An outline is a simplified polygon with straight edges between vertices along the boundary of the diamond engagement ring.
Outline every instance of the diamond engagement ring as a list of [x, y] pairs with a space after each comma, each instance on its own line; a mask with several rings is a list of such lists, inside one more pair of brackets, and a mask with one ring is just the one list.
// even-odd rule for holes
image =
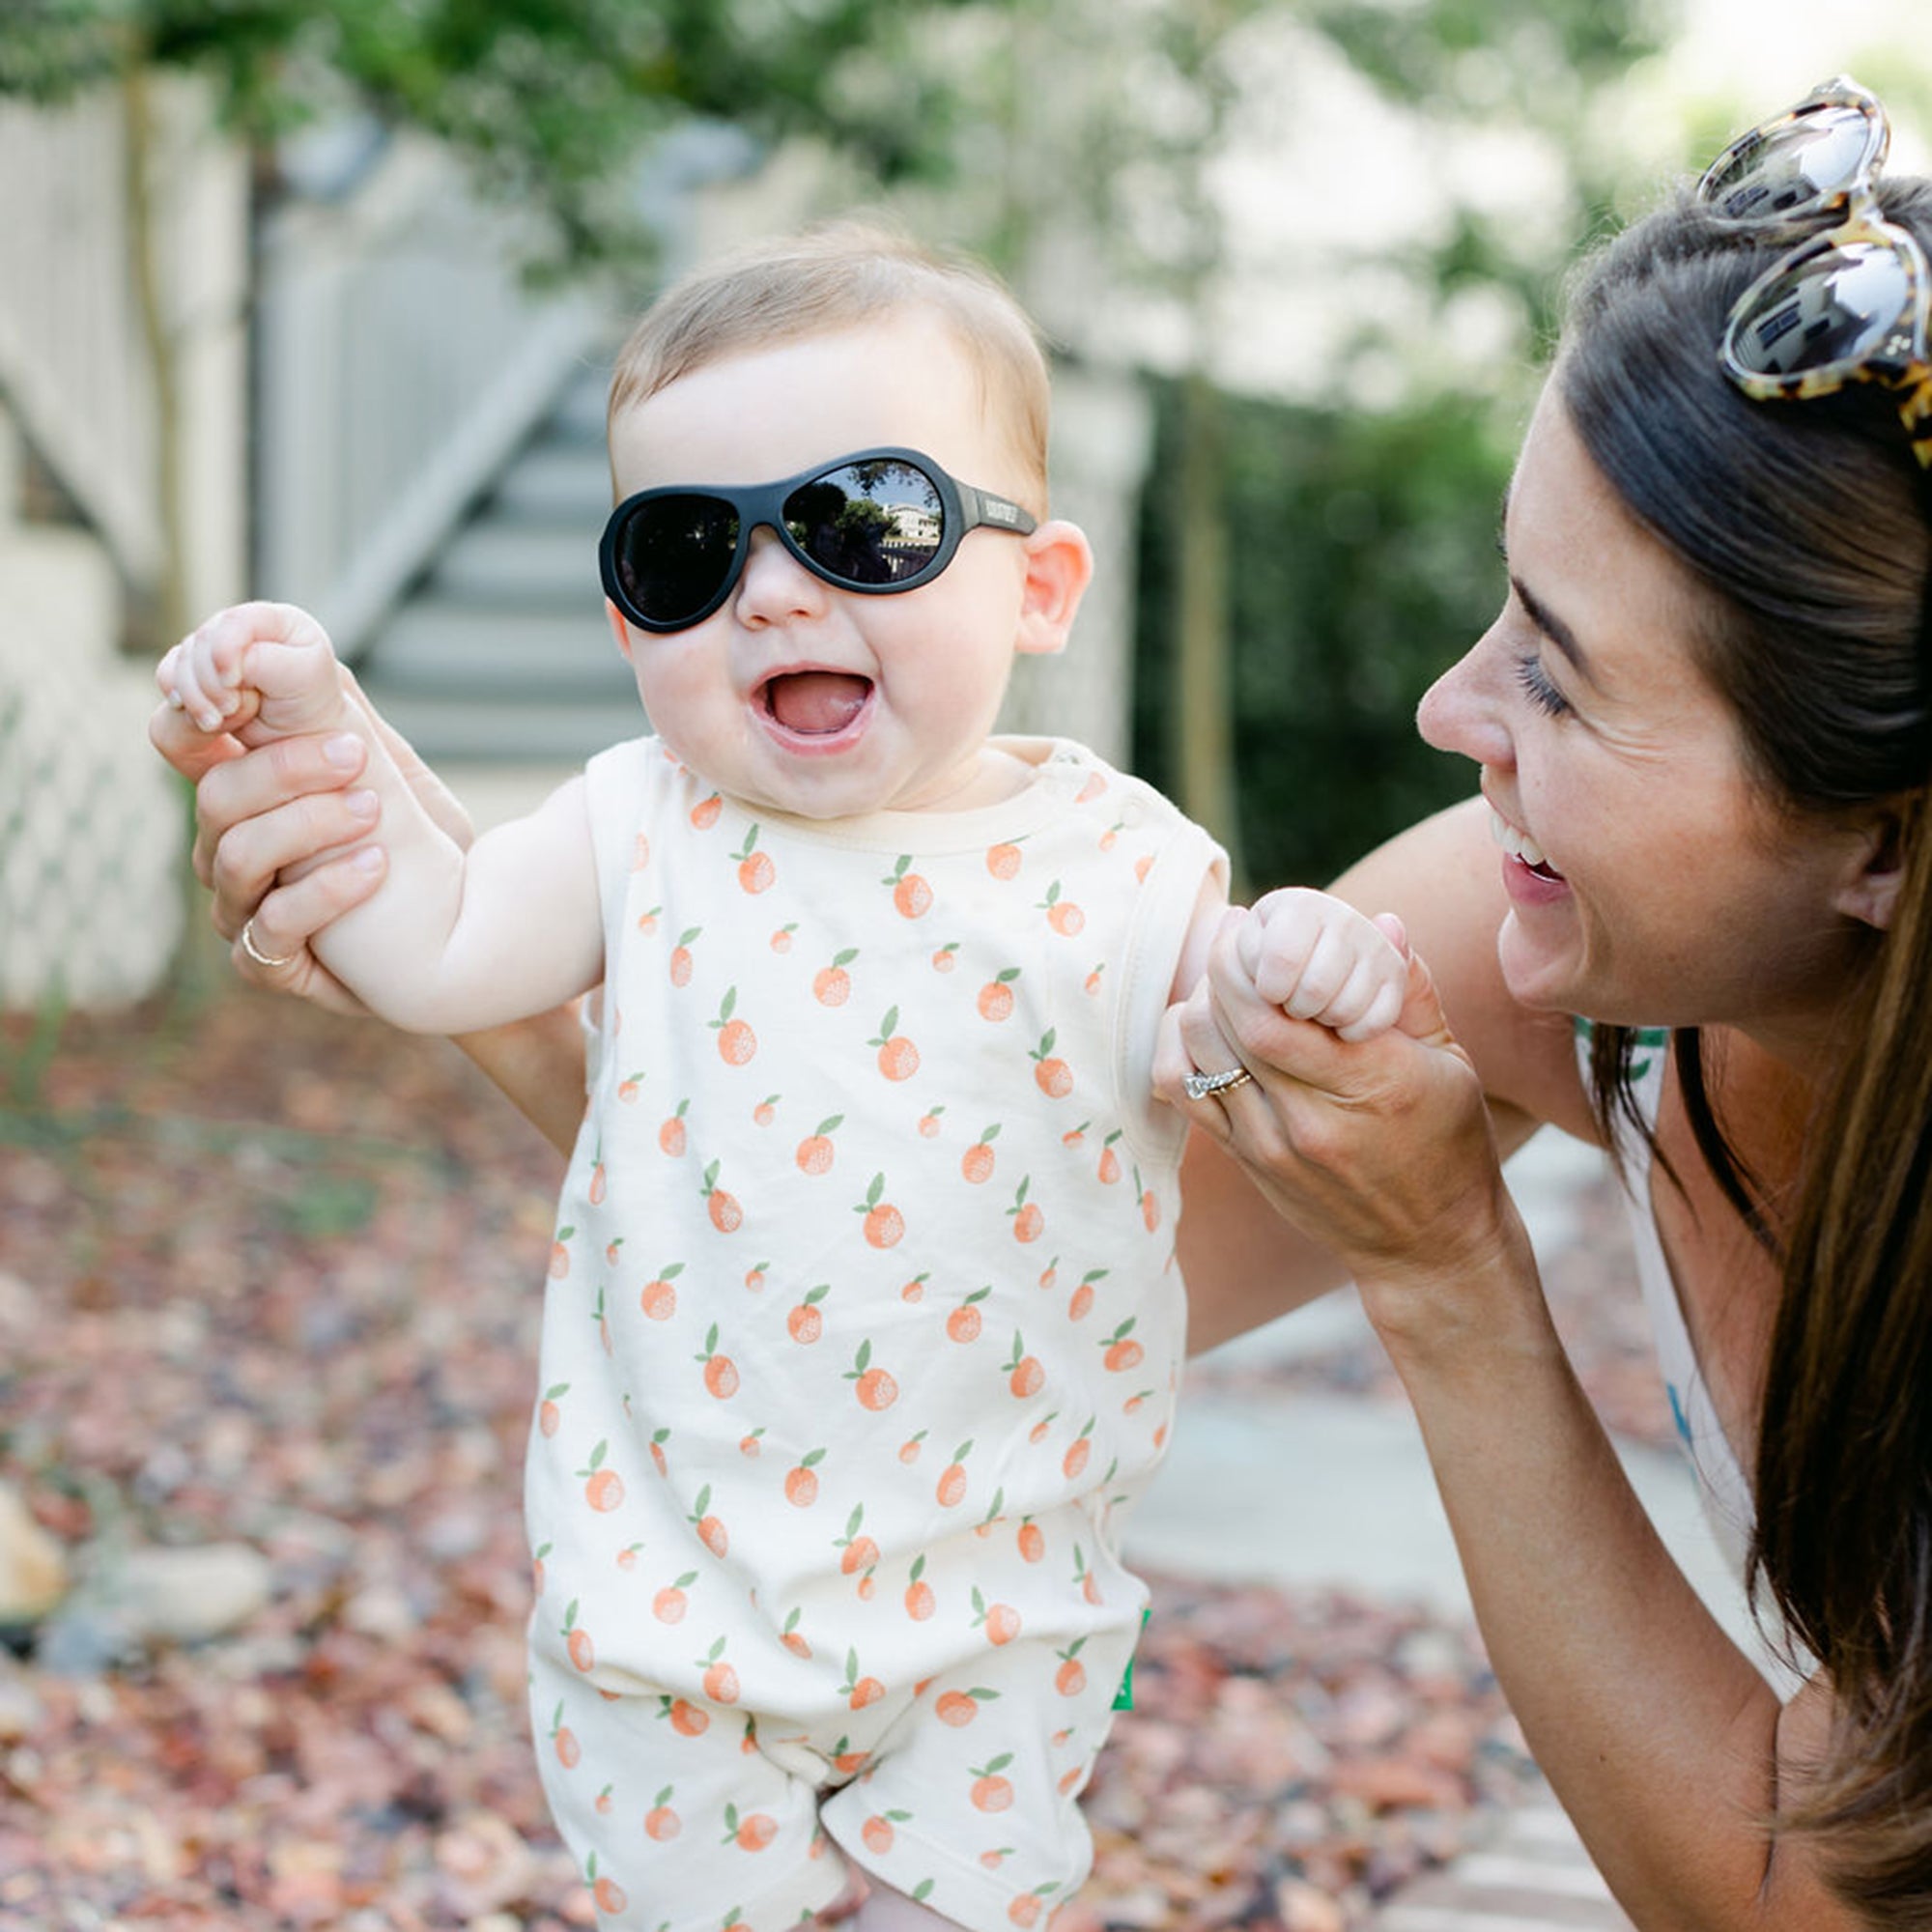
[[1199, 1100], [1208, 1096], [1227, 1093], [1254, 1079], [1252, 1073], [1244, 1066], [1237, 1066], [1212, 1073], [1194, 1072], [1183, 1079], [1183, 1091], [1189, 1100]]
[[279, 968], [291, 962], [295, 955], [273, 956], [267, 954], [256, 945], [252, 931], [252, 916], [244, 923], [239, 936], [242, 947], [250, 959], [264, 968]]

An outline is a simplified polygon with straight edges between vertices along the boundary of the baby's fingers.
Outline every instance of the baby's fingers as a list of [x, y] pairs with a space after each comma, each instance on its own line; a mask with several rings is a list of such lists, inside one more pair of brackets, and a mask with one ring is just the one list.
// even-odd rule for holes
[[240, 707], [238, 654], [233, 680], [225, 680], [220, 666], [199, 631], [181, 641], [165, 655], [156, 670], [156, 682], [170, 705], [185, 714], [204, 732], [221, 731], [228, 717]]
[[1332, 1012], [1321, 1016], [1343, 1041], [1357, 1041], [1371, 1038], [1393, 1026], [1402, 1013], [1407, 980], [1405, 961], [1400, 970], [1392, 974], [1370, 972], [1359, 987], [1353, 980]]

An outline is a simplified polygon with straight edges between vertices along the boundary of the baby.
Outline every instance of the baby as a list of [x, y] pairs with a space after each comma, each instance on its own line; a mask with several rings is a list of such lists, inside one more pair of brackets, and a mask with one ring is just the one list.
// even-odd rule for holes
[[[870, 1883], [858, 1925], [1031, 1925], [1075, 1892], [1092, 1860], [1078, 1804], [1134, 1647], [1146, 1593], [1118, 1556], [1122, 1518], [1163, 1455], [1184, 1348], [1185, 1307], [1172, 1249], [1184, 1122], [1151, 1097], [1150, 1068], [1162, 1011], [1190, 989], [1226, 908], [1220, 851], [1156, 793], [1072, 743], [991, 736], [1013, 656], [1062, 648], [1092, 570], [1082, 533], [1045, 514], [1047, 375], [1032, 326], [983, 271], [849, 226], [753, 250], [678, 284], [646, 314], [617, 361], [609, 415], [616, 504], [600, 548], [611, 622], [655, 732], [601, 753], [534, 813], [459, 849], [418, 809], [378, 741], [368, 746], [391, 859], [382, 890], [316, 938], [323, 962], [381, 1015], [411, 1029], [465, 1032], [546, 1009], [602, 983], [588, 1103], [554, 1230], [526, 1497], [538, 1591], [530, 1631], [531, 1705], [549, 1800], [608, 1924], [650, 1932], [778, 1932]], [[226, 611], [168, 654], [161, 687], [212, 732], [259, 693], [247, 742], [327, 728], [371, 734], [316, 623], [289, 606]], [[1332, 898], [1282, 895], [1255, 937], [1269, 986], [1292, 1011], [1359, 1037], [1396, 1019], [1406, 965], [1377, 926]]]

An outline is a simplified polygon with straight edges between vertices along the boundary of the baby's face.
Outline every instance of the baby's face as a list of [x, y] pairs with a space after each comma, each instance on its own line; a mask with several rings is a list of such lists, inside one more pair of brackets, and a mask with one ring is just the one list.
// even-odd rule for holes
[[[647, 634], [611, 612], [652, 726], [685, 763], [710, 782], [756, 806], [815, 818], [851, 817], [877, 810], [956, 810], [996, 796], [998, 762], [981, 758], [1016, 648], [1027, 578], [1027, 544], [1002, 529], [973, 529], [939, 577], [907, 592], [883, 595], [842, 590], [809, 571], [768, 527], [754, 529], [742, 575], [721, 608], [687, 631]], [[611, 455], [619, 497], [670, 485], [749, 485], [778, 481], [866, 449], [894, 445], [923, 452], [962, 482], [1011, 497], [1022, 482], [997, 424], [986, 419], [976, 373], [939, 322], [915, 311], [836, 333], [775, 346], [703, 366], [625, 412], [611, 425]]]

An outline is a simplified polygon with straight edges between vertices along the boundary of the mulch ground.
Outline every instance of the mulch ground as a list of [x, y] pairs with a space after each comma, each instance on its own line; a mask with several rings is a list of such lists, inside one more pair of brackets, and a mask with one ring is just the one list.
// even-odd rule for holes
[[[53, 1038], [18, 1019], [0, 1025], [0, 1476], [63, 1546], [81, 1586], [71, 1605], [0, 1649], [0, 1923], [13, 1932], [91, 1928], [475, 1928], [553, 1932], [595, 1922], [587, 1893], [544, 1818], [525, 1713], [522, 1626], [531, 1598], [518, 1492], [557, 1160], [454, 1050], [232, 989], [193, 1011], [68, 1019]], [[1056, 1929], [1237, 1927], [1352, 1932], [1407, 1881], [1475, 1840], [1536, 1778], [1473, 1634], [1410, 1605], [1155, 1577], [1155, 1614], [1136, 1667], [1136, 1712], [1120, 1723], [1088, 1795], [1099, 1849], [1094, 1878]], [[238, 1632], [196, 1643], [140, 1640], [86, 1612], [87, 1586], [130, 1547], [239, 1544], [268, 1558], [272, 1590]], [[1607, 1194], [1584, 1243], [1550, 1266], [1552, 1299], [1588, 1384], [1617, 1426], [1660, 1441], [1667, 1435]], [[1270, 1374], [1286, 1401], [1304, 1385], [1401, 1400], [1370, 1344]]]

